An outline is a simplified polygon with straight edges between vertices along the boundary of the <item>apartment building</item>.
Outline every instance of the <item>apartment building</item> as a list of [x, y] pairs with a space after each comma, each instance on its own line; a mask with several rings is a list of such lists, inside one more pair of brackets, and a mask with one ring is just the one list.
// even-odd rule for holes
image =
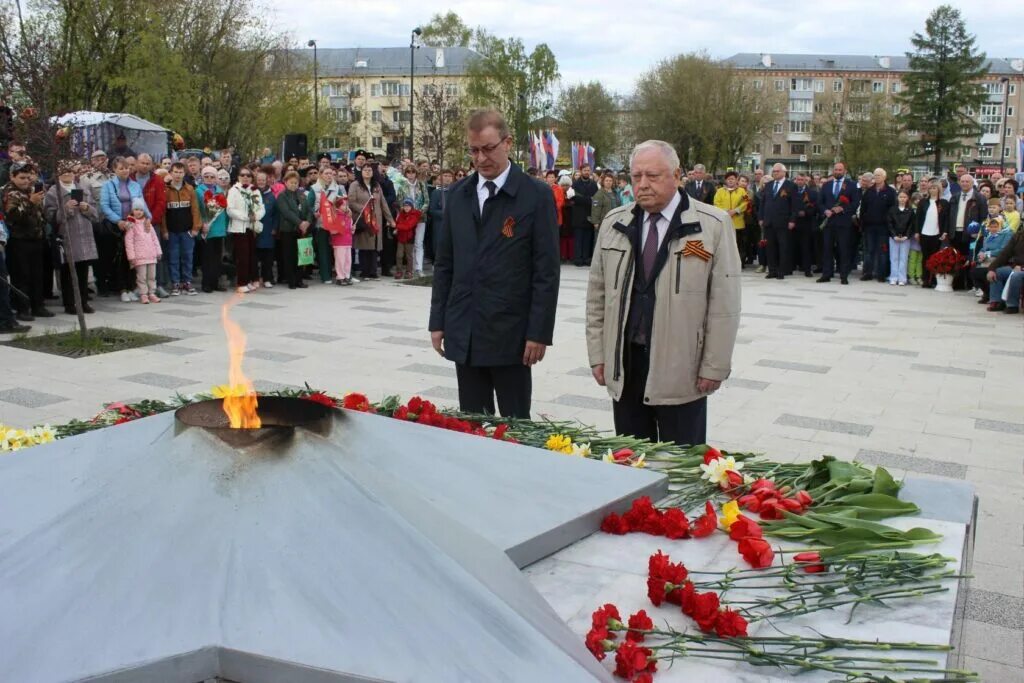
[[[318, 82], [321, 98], [321, 118], [327, 117], [328, 121], [320, 126], [322, 137], [316, 149], [352, 149], [362, 148], [377, 154], [407, 149], [410, 117], [410, 93], [414, 81], [416, 90], [415, 104], [417, 151], [425, 144], [429, 150], [431, 141], [422, 139], [423, 100], [438, 93], [449, 98], [457, 98], [464, 94], [468, 64], [478, 53], [468, 48], [401, 47], [383, 48], [320, 48], [316, 52]], [[312, 48], [297, 51], [311, 62], [314, 56]], [[345, 124], [336, 126], [333, 133], [330, 120]]]
[[[778, 161], [795, 170], [826, 171], [839, 154], [836, 138], [844, 121], [865, 120], [880, 106], [886, 106], [897, 120], [902, 110], [895, 98], [903, 89], [902, 78], [909, 70], [908, 57], [820, 54], [776, 54], [738, 53], [723, 61], [748, 73], [753, 88], [775, 96], [766, 98], [778, 115], [771, 131], [754, 144], [742, 162], [747, 167], [769, 167]], [[990, 59], [990, 72], [984, 83], [988, 99], [975, 114], [984, 131], [979, 138], [962, 140], [960, 145], [942, 151], [943, 165], [963, 163], [979, 175], [987, 175], [997, 170], [1002, 156], [1008, 169], [1020, 168], [1017, 139], [1024, 131], [1024, 58]], [[930, 168], [931, 158], [910, 159], [909, 167], [919, 176]], [[906, 131], [909, 139], [920, 139], [920, 132]]]

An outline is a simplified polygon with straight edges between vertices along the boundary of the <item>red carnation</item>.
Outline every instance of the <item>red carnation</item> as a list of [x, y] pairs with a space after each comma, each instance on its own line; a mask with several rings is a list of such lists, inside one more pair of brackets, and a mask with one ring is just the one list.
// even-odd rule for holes
[[757, 537], [759, 538], [763, 536], [763, 531], [757, 522], [741, 514], [731, 526], [729, 531], [729, 535], [732, 540], [738, 541], [746, 537]]
[[[689, 616], [693, 616], [695, 605], [695, 599], [697, 594], [692, 582], [687, 581], [683, 584], [682, 588], [667, 595], [665, 600], [670, 603], [680, 605], [682, 612]], [[677, 599], [673, 600], [673, 593]]]
[[615, 513], [610, 513], [602, 522], [600, 527], [602, 532], [618, 535], [624, 535], [630, 531], [630, 527], [622, 517]]
[[652, 576], [647, 579], [647, 595], [652, 604], [659, 606], [665, 601], [666, 595], [666, 586], [667, 582], [661, 577], [657, 576]]
[[721, 457], [721, 452], [713, 447], [708, 447], [703, 456], [703, 461], [705, 465], [710, 464], [711, 460], [717, 459]]
[[407, 404], [410, 411], [414, 413], [420, 413], [424, 405], [424, 402], [422, 398], [418, 396], [413, 396], [415, 397], [410, 398]]
[[621, 625], [621, 616], [615, 605], [609, 603], [597, 609], [592, 615], [592, 628], [606, 628], [610, 630], [618, 630]]
[[656, 670], [656, 661], [652, 659], [653, 652], [649, 649], [638, 645], [630, 641], [625, 641], [618, 648], [616, 655], [616, 666], [614, 671], [615, 675], [631, 681], [635, 674], [647, 671], [652, 672]]
[[750, 565], [755, 568], [764, 568], [772, 565], [774, 558], [774, 552], [769, 544], [761, 538], [751, 537], [747, 537], [740, 540], [738, 547], [739, 552]]
[[698, 538], [709, 536], [717, 528], [718, 520], [713, 506], [709, 500], [705, 504], [705, 514], [697, 518], [691, 527], [691, 535]]
[[706, 592], [704, 593], [697, 593], [694, 597], [694, 602], [692, 618], [696, 621], [699, 627], [702, 631], [709, 632], [714, 628], [720, 605], [719, 596], [713, 592]]
[[307, 394], [303, 397], [307, 400], [327, 406], [332, 408], [336, 407], [336, 400], [323, 392], [312, 392], [314, 393]]
[[651, 499], [647, 496], [643, 496], [633, 501], [631, 507], [623, 516], [623, 517], [632, 529], [638, 529], [642, 526], [643, 521], [646, 517], [658, 514], [652, 503]]
[[840, 195], [839, 200], [838, 200], [840, 204], [847, 205], [850, 201], [848, 197], [844, 195]]
[[645, 636], [644, 632], [652, 630], [654, 627], [653, 621], [647, 614], [645, 610], [641, 610], [629, 617], [628, 624], [629, 630], [626, 635], [626, 639], [635, 642], [642, 642]]
[[599, 661], [604, 659], [606, 655], [605, 645], [605, 641], [609, 640], [609, 633], [605, 627], [595, 627], [588, 632], [585, 639], [586, 647]]
[[409, 410], [407, 406], [401, 406], [393, 413], [393, 418], [401, 420], [409, 420]]
[[508, 430], [508, 424], [499, 424], [495, 429], [492, 436], [495, 439], [500, 440], [504, 440], [506, 434]]
[[224, 209], [227, 203], [226, 196], [222, 194], [217, 194], [214, 199], [218, 207]]
[[207, 189], [204, 193], [203, 197], [204, 201], [204, 203], [207, 203], [211, 201], [213, 197], [213, 193], [211, 190]]
[[688, 538], [690, 534], [690, 524], [684, 512], [678, 508], [671, 508], [666, 510], [662, 518], [664, 531], [664, 535], [670, 539], [681, 539]]
[[368, 399], [364, 394], [356, 393], [350, 393], [343, 398], [342, 407], [344, 408], [361, 412], [372, 412], [373, 408]]
[[656, 536], [660, 536], [665, 535], [666, 531], [664, 514], [656, 510], [652, 513], [644, 518], [639, 529], [641, 532]]
[[747, 636], [747, 621], [738, 613], [731, 609], [726, 608], [722, 610], [717, 614], [714, 626], [714, 630], [719, 637], [728, 638], [743, 636]]

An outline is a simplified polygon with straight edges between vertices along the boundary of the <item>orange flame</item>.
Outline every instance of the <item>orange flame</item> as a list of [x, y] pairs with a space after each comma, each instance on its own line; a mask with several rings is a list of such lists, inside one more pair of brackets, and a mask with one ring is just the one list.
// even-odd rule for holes
[[261, 427], [261, 421], [257, 412], [258, 403], [256, 393], [252, 383], [242, 370], [247, 337], [242, 328], [228, 316], [230, 309], [241, 300], [242, 296], [237, 294], [222, 306], [222, 322], [227, 336], [230, 363], [229, 368], [229, 383], [223, 399], [223, 408], [229, 419], [231, 429], [256, 429]]

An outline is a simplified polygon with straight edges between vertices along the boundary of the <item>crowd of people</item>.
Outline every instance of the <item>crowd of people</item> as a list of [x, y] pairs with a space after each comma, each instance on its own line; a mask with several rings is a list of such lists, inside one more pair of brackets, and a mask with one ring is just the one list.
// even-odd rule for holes
[[[72, 278], [76, 279], [84, 313], [93, 313], [92, 297], [119, 297], [123, 303], [157, 304], [164, 298], [234, 290], [242, 294], [282, 284], [297, 290], [312, 280], [343, 287], [383, 277], [420, 278], [433, 256], [450, 186], [474, 170], [444, 167], [424, 159], [395, 163], [359, 149], [350, 165], [329, 157], [276, 159], [269, 153], [245, 165], [231, 148], [214, 155], [159, 159], [134, 152], [120, 136], [111, 151], [96, 150], [88, 160], [63, 159], [51, 175], [40, 171], [17, 142], [8, 145], [8, 161], [0, 167], [0, 242], [5, 248], [0, 277], [14, 286], [0, 292], [0, 332], [24, 332], [33, 318], [53, 316], [45, 301], [56, 298], [55, 281], [65, 313], [76, 314]], [[1019, 312], [1024, 247], [1018, 182], [998, 175], [978, 181], [959, 166], [947, 177], [914, 178], [908, 171], [897, 172], [891, 184], [884, 168], [851, 179], [843, 162], [836, 162], [831, 178], [797, 171], [792, 178], [782, 164], [748, 174], [729, 171], [716, 181], [699, 163], [680, 179], [685, 192], [694, 200], [718, 207], [730, 215], [742, 263], [778, 280], [797, 272], [825, 283], [837, 275], [843, 285], [860, 263], [861, 280], [935, 287], [936, 277], [927, 265], [930, 256], [946, 246], [955, 248], [965, 262], [953, 281], [956, 288], [971, 287], [991, 311]], [[548, 182], [554, 196], [562, 262], [585, 268], [592, 261], [598, 229], [608, 212], [635, 201], [629, 175], [585, 166], [577, 170], [525, 171]]]

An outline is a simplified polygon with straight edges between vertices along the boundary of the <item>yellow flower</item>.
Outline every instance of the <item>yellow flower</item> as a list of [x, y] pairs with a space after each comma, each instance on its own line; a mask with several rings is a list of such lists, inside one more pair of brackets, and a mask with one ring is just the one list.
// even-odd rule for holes
[[637, 459], [631, 464], [632, 467], [637, 468], [645, 468], [645, 454], [641, 453]]
[[248, 396], [251, 392], [242, 385], [219, 385], [212, 388], [211, 392], [214, 398], [241, 397]]
[[43, 425], [33, 428], [30, 434], [32, 442], [37, 445], [53, 442], [55, 439], [55, 433], [48, 423]]
[[735, 501], [729, 501], [724, 504], [721, 509], [721, 514], [720, 521], [723, 528], [728, 531], [733, 523], [737, 520], [740, 514], [739, 504]]
[[585, 443], [581, 444], [572, 444], [570, 452], [573, 455], [581, 457], [590, 457], [592, 453], [589, 443]]
[[547, 440], [544, 447], [552, 451], [561, 453], [570, 454], [572, 453], [572, 440], [567, 436], [559, 434], [552, 434]]

